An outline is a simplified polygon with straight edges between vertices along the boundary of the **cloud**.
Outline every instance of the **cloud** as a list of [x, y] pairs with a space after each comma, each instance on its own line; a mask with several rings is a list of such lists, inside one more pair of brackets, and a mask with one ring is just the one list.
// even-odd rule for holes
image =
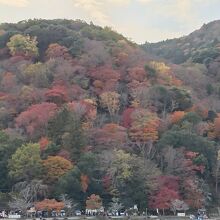
[[144, 3], [152, 3], [153, 0], [137, 0], [137, 2]]
[[142, 25], [128, 25], [128, 24], [121, 27], [117, 27], [117, 30], [120, 32], [124, 33], [125, 36], [130, 39], [135, 41], [136, 42], [141, 44], [146, 42], [147, 41], [152, 43], [161, 41], [162, 40], [170, 39], [183, 36], [184, 34], [184, 32], [178, 31], [173, 31], [162, 29], [155, 27], [148, 27], [143, 29]]
[[[188, 24], [193, 24], [198, 23], [198, 18], [197, 14], [193, 10], [193, 6], [202, 2], [203, 1], [208, 2], [208, 0], [151, 0], [73, 0], [74, 6], [79, 8], [85, 12], [88, 16], [92, 20], [100, 25], [106, 26], [114, 26], [111, 20], [112, 20], [108, 15], [108, 10], [112, 10], [115, 7], [122, 7], [134, 3], [139, 4], [144, 6], [142, 7], [151, 7], [159, 17], [167, 17], [175, 20], [182, 23], [184, 22]], [[215, 0], [209, 0], [212, 1], [217, 1]]]
[[103, 10], [103, 8], [105, 1], [101, 0], [74, 0], [74, 6], [79, 8], [83, 10], [88, 14], [91, 19], [99, 24], [104, 26], [108, 25], [111, 26], [112, 24], [109, 17], [106, 14]]
[[26, 7], [28, 5], [29, 1], [27, 0], [0, 0], [0, 4], [2, 4], [15, 7]]
[[[184, 32], [190, 32], [201, 25], [201, 20], [200, 11], [196, 10], [202, 5], [206, 7], [220, 0], [72, 0], [74, 6], [84, 13], [84, 16], [87, 21], [92, 21], [97, 24], [103, 26], [110, 26], [139, 42], [143, 42], [144, 38], [150, 41], [157, 41], [163, 39], [182, 36]], [[114, 16], [114, 12], [117, 16], [121, 9], [122, 20], [117, 21]], [[139, 11], [134, 12], [129, 7], [134, 5]], [[134, 16], [135, 25], [132, 23], [132, 19], [129, 20], [129, 16]], [[126, 22], [126, 15], [128, 18], [129, 22]], [[137, 28], [139, 22], [141, 27]], [[124, 27], [128, 24], [129, 27]], [[130, 29], [135, 29], [136, 31], [132, 30]]]
[[106, 0], [106, 2], [107, 2], [114, 5], [121, 6], [126, 5], [132, 2], [130, 1], [132, 0]]

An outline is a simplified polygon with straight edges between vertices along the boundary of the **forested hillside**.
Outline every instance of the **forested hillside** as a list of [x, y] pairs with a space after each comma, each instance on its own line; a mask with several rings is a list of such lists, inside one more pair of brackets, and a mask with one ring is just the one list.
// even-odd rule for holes
[[[163, 62], [152, 57], [154, 48], [149, 53], [109, 28], [103, 28], [80, 21], [58, 20], [30, 20], [12, 24], [0, 24], [0, 180], [0, 209], [18, 206], [19, 200], [22, 205], [16, 208], [23, 211], [42, 200], [49, 199], [63, 200], [72, 199], [72, 209], [98, 208], [102, 205], [106, 208], [128, 209], [137, 204], [139, 210], [156, 209], [174, 212], [181, 207], [185, 210], [216, 206], [218, 202], [218, 190], [220, 159], [218, 154], [220, 135], [220, 108], [219, 104], [220, 88], [218, 84], [219, 71], [209, 72], [212, 67], [219, 64], [216, 54], [209, 63], [190, 62], [179, 65]], [[168, 41], [164, 45], [170, 48]]]
[[189, 60], [196, 63], [210, 62], [210, 59], [214, 59], [220, 55], [219, 48], [220, 50], [220, 20], [217, 20], [204, 25], [199, 29], [186, 36], [179, 38], [163, 41], [156, 43], [151, 43], [153, 44], [148, 43], [144, 44], [144, 48], [148, 51], [158, 56], [169, 60], [174, 63], [179, 64]]

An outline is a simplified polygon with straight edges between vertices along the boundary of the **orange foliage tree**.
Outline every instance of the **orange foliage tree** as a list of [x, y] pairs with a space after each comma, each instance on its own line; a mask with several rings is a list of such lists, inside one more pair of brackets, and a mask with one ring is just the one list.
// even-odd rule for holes
[[62, 157], [58, 156], [50, 156], [45, 160], [43, 162], [43, 166], [46, 173], [45, 178], [47, 182], [52, 182], [57, 180], [66, 173], [73, 168], [73, 166], [71, 162]]
[[91, 196], [87, 198], [86, 203], [86, 208], [89, 209], [100, 209], [102, 206], [102, 200], [99, 195], [92, 194]]
[[89, 184], [89, 177], [87, 175], [83, 174], [80, 176], [80, 177], [82, 189], [83, 189], [83, 192], [86, 192]]
[[184, 111], [176, 111], [172, 113], [170, 117], [171, 121], [172, 124], [176, 124], [177, 123], [184, 117], [185, 113]]
[[160, 122], [160, 121], [156, 114], [150, 112], [144, 109], [136, 109], [131, 115], [132, 121], [131, 126], [129, 130], [129, 135], [132, 141], [143, 142], [151, 141], [153, 142], [157, 140], [158, 138], [158, 130]]
[[39, 139], [40, 150], [43, 151], [46, 149], [50, 142], [48, 138], [46, 137], [41, 137], [40, 141]]
[[45, 200], [35, 203], [35, 206], [36, 210], [43, 211], [52, 211], [54, 210], [59, 211], [63, 209], [65, 205], [64, 206], [64, 202], [59, 202], [54, 199], [43, 199]]

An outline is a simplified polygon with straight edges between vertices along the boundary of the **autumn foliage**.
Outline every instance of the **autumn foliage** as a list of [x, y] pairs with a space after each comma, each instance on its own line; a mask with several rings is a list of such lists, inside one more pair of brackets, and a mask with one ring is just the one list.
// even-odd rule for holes
[[47, 137], [41, 137], [40, 141], [39, 139], [40, 150], [43, 151], [46, 149], [50, 142]]
[[158, 129], [160, 121], [158, 117], [155, 114], [148, 111], [144, 109], [138, 109], [134, 111], [131, 116], [132, 120], [131, 126], [129, 130], [129, 134], [130, 138], [134, 141], [156, 141], [158, 138]]
[[158, 182], [159, 180], [159, 188], [155, 194], [151, 196], [150, 202], [149, 206], [154, 209], [158, 208], [159, 209], [170, 209], [173, 201], [176, 199], [180, 199], [178, 178], [171, 176], [161, 176], [163, 177], [159, 177]]
[[82, 174], [80, 177], [82, 189], [83, 189], [83, 192], [86, 192], [89, 184], [89, 177], [86, 175]]
[[54, 211], [52, 210], [58, 211], [62, 210], [64, 208], [64, 204], [63, 202], [59, 202], [54, 199], [44, 199], [43, 201], [35, 203], [35, 206], [36, 210], [43, 211]]
[[[65, 207], [77, 208], [99, 209], [102, 205], [102, 197], [105, 207], [122, 206], [125, 210], [137, 204], [139, 212], [143, 212], [148, 208], [170, 211], [174, 202], [188, 205], [191, 210], [210, 205], [214, 206], [219, 190], [220, 162], [217, 156], [220, 143], [220, 104], [219, 67], [220, 53], [215, 50], [216, 58], [209, 55], [199, 64], [193, 64], [192, 57], [183, 65], [173, 64], [161, 57], [171, 55], [173, 40], [154, 44], [147, 43], [149, 50], [130, 41], [108, 27], [103, 28], [80, 20], [34, 20], [0, 25], [0, 185], [0, 189], [13, 189], [13, 193], [9, 192], [3, 194], [17, 196], [20, 202], [21, 191], [28, 195], [28, 202], [35, 203], [37, 210], [59, 211]], [[200, 46], [205, 44], [200, 41], [200, 33], [196, 41], [179, 41], [189, 42], [194, 55], [199, 54], [192, 45], [198, 42]], [[183, 46], [175, 51], [174, 56], [186, 58], [187, 49], [180, 56]], [[151, 55], [153, 48], [159, 47], [156, 56]], [[211, 48], [217, 41], [213, 39], [208, 42]], [[51, 198], [62, 198], [63, 203]], [[215, 184], [216, 195], [211, 190]], [[167, 42], [168, 48], [162, 48]], [[165, 49], [165, 53], [158, 52]], [[6, 208], [9, 204], [3, 204]]]
[[101, 67], [91, 72], [91, 76], [94, 81], [93, 82], [94, 89], [97, 94], [101, 94], [102, 92], [109, 91], [113, 91], [116, 89], [119, 78], [120, 80], [120, 75], [118, 72], [107, 66], [103, 66], [105, 67]]
[[176, 111], [172, 113], [170, 119], [171, 117], [171, 123], [176, 124], [177, 123], [184, 117], [185, 113], [184, 111]]
[[25, 130], [25, 131], [28, 135], [33, 136], [37, 133], [34, 132], [40, 132], [46, 126], [48, 121], [55, 113], [57, 108], [56, 104], [44, 102], [44, 103], [34, 105], [30, 106], [27, 110], [21, 113], [16, 119], [16, 126]]
[[96, 209], [100, 209], [102, 205], [102, 200], [99, 195], [92, 194], [91, 196], [87, 198], [86, 203], [86, 208], [89, 209], [93, 209], [91, 210]]
[[68, 59], [66, 60], [71, 59], [71, 57], [69, 53], [68, 52], [68, 48], [67, 48], [64, 46], [62, 46], [56, 43], [52, 43], [54, 44], [50, 44], [46, 52], [46, 58], [48, 59], [59, 58]]
[[93, 133], [93, 137], [98, 145], [102, 145], [104, 144], [107, 146], [111, 145], [116, 146], [125, 143], [127, 138], [127, 132], [125, 128], [116, 124], [112, 123], [108, 124], [105, 124], [102, 128], [98, 129], [94, 129]]
[[47, 102], [52, 102], [58, 104], [56, 105], [60, 105], [68, 101], [68, 93], [66, 87], [61, 85], [56, 85], [54, 86], [45, 93], [45, 95]]
[[45, 170], [45, 174], [46, 174], [45, 178], [47, 182], [52, 182], [57, 180], [66, 173], [73, 168], [73, 166], [71, 162], [67, 160], [62, 157], [58, 156], [50, 156], [45, 160], [43, 162], [43, 166]]

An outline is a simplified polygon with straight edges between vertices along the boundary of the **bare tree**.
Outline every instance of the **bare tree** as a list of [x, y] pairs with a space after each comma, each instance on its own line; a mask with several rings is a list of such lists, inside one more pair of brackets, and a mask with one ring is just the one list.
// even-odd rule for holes
[[73, 201], [73, 200], [69, 198], [67, 194], [62, 194], [60, 195], [60, 199], [64, 204], [64, 206], [66, 210], [67, 216], [71, 216], [73, 213], [72, 213], [76, 208], [78, 204]]
[[112, 202], [110, 204], [110, 211], [115, 214], [123, 208], [123, 204], [121, 202], [120, 204], [119, 198], [112, 198]]
[[28, 200], [32, 202], [34, 202], [40, 199], [42, 199], [46, 197], [48, 190], [48, 189], [47, 185], [43, 184], [42, 180], [32, 180], [31, 182], [27, 182], [27, 181], [17, 183], [14, 187], [13, 190], [15, 193], [22, 193], [24, 190], [27, 194]]
[[13, 210], [19, 210], [21, 211], [23, 215], [26, 215], [27, 214], [27, 210], [31, 207], [32, 207], [33, 204], [31, 200], [30, 199], [29, 192], [30, 194], [29, 190], [25, 191], [26, 190], [22, 190], [20, 193], [16, 194], [12, 194], [11, 196], [12, 198], [10, 202], [9, 203], [9, 207]]
[[189, 209], [188, 205], [183, 201], [181, 200], [175, 199], [177, 200], [173, 200], [171, 203], [171, 209], [174, 213], [174, 215], [176, 215], [176, 211], [184, 211], [184, 212]]

